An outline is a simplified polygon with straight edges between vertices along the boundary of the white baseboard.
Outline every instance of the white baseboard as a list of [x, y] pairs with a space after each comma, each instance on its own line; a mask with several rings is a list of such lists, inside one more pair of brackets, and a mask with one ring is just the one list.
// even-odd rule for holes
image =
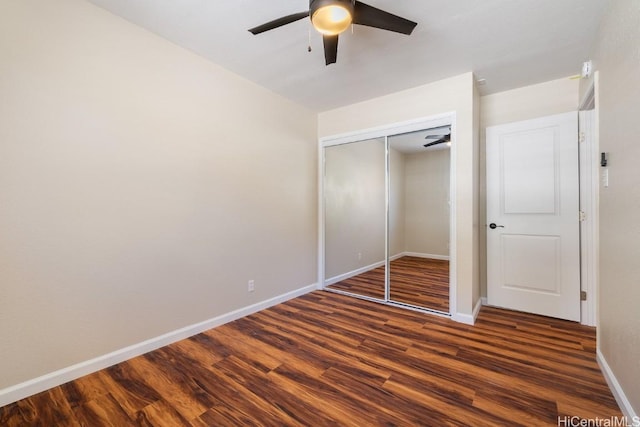
[[409, 252], [404, 252], [403, 251], [402, 256], [409, 256], [413, 257], [424, 258], [440, 260], [450, 260], [450, 256], [446, 255], [429, 254], [425, 253]]
[[395, 255], [389, 257], [390, 262], [395, 260], [404, 257], [402, 256], [406, 256], [406, 253], [402, 252]]
[[483, 304], [483, 299], [481, 298], [479, 298], [474, 307], [473, 314], [474, 324], [476, 320]]
[[325, 280], [325, 286], [328, 286], [358, 275], [374, 269], [385, 265], [387, 263], [384, 261], [380, 261], [351, 271], [329, 278]]
[[312, 284], [231, 312], [162, 335], [124, 348], [47, 374], [0, 390], [0, 407], [7, 405], [16, 401], [76, 379], [159, 348], [243, 317], [313, 291], [317, 289], [317, 284]]
[[457, 322], [469, 325], [474, 325], [474, 320], [473, 316], [469, 314], [459, 313], [456, 313], [452, 314], [451, 319]]
[[460, 313], [456, 313], [451, 316], [452, 320], [465, 324], [470, 325], [474, 325], [480, 310], [483, 304], [481, 297], [476, 303], [472, 312], [472, 314]]
[[[640, 419], [632, 406], [618, 381], [599, 348], [596, 351], [596, 358], [599, 365], [600, 366], [606, 381], [615, 399], [624, 415], [629, 421], [636, 420], [640, 420]], [[629, 424], [633, 426], [637, 424]]]

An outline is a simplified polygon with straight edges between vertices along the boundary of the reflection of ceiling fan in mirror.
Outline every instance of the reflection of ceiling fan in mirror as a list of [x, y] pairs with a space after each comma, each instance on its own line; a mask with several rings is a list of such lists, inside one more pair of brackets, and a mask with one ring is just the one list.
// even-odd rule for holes
[[428, 134], [425, 138], [427, 140], [435, 140], [426, 143], [422, 146], [429, 147], [440, 144], [445, 143], [450, 143], [451, 139], [451, 126], [445, 126], [438, 128], [430, 129], [433, 133]]

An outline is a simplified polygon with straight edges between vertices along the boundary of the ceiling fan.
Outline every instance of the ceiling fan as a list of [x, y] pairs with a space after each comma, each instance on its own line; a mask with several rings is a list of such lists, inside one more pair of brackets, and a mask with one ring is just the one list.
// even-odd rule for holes
[[451, 126], [444, 126], [439, 128], [429, 129], [432, 131], [437, 131], [437, 133], [429, 134], [424, 138], [428, 140], [431, 139], [435, 139], [435, 141], [428, 142], [423, 145], [425, 148], [428, 147], [444, 143], [449, 143], [451, 140]]
[[309, 11], [296, 13], [282, 17], [248, 30], [255, 35], [289, 24], [309, 16], [315, 29], [323, 35], [323, 40], [326, 65], [335, 63], [337, 59], [338, 39], [339, 34], [346, 30], [352, 23], [386, 30], [408, 35], [411, 34], [417, 23], [371, 6], [356, 0], [309, 0]]

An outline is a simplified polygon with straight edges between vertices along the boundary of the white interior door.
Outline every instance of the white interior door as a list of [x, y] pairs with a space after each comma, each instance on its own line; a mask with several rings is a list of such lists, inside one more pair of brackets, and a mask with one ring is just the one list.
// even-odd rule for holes
[[577, 111], [542, 118], [487, 128], [486, 156], [487, 160], [487, 265], [488, 284], [487, 297], [490, 305], [576, 321], [580, 321], [580, 280], [578, 134]]

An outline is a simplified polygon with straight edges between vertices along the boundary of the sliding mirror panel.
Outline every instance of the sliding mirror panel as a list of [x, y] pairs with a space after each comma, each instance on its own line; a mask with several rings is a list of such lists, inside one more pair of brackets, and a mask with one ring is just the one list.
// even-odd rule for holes
[[376, 299], [385, 300], [385, 275], [386, 255], [385, 251], [386, 217], [386, 196], [385, 191], [386, 151], [384, 138], [374, 139], [326, 147], [324, 151], [324, 205], [325, 289]]
[[435, 128], [388, 137], [389, 147], [389, 275], [390, 301], [449, 314], [449, 253], [450, 223], [450, 126]]

